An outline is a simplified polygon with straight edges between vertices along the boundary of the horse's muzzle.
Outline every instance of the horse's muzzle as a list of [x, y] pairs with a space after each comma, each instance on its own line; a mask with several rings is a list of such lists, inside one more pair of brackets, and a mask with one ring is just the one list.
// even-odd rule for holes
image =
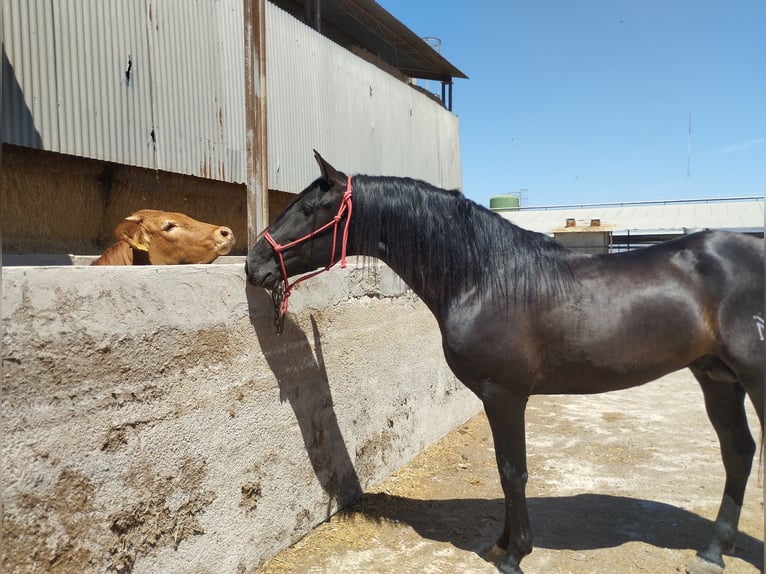
[[245, 272], [248, 282], [252, 285], [269, 289], [275, 288], [281, 280], [280, 274], [278, 269], [268, 269], [269, 265], [256, 265], [247, 258], [245, 264]]

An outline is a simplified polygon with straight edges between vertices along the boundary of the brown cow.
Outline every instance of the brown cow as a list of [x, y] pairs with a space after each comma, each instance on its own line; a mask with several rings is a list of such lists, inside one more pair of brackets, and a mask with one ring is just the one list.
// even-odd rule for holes
[[110, 247], [90, 265], [135, 265], [198, 264], [211, 263], [219, 256], [228, 254], [235, 243], [235, 237], [230, 228], [203, 223], [181, 213], [145, 209], [136, 212], [126, 218], [115, 228], [115, 234], [119, 241]]

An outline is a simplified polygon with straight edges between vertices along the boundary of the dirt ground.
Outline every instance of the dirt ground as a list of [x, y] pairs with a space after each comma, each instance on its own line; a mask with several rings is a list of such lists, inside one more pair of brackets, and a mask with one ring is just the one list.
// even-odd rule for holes
[[[681, 371], [639, 388], [591, 396], [531, 397], [527, 412], [527, 430], [529, 481], [527, 491], [536, 549], [521, 564], [526, 574], [641, 573], [684, 572], [684, 567], [709, 536], [721, 496], [724, 478], [717, 440], [704, 411], [702, 393], [688, 371]], [[359, 502], [322, 525], [256, 571], [260, 574], [430, 573], [437, 574], [496, 572], [492, 564], [483, 559], [501, 530], [502, 498], [486, 416], [482, 414], [461, 426], [387, 480], [366, 492]], [[727, 574], [763, 572], [764, 557], [763, 467], [756, 462], [743, 508], [736, 552], [725, 557]], [[758, 422], [751, 407], [748, 412], [754, 436], [758, 436]]]

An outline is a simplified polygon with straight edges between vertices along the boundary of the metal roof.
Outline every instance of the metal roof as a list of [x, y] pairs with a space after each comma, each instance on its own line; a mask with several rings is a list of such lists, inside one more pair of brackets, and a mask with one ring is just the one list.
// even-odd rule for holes
[[424, 40], [397, 19], [373, 0], [286, 0], [272, 0], [273, 3], [311, 24], [309, 13], [319, 5], [321, 32], [345, 47], [358, 46], [368, 51], [409, 77], [434, 80], [450, 83], [452, 78], [468, 78], [465, 74], [443, 57]]
[[598, 204], [523, 208], [516, 211], [505, 209], [496, 210], [504, 217], [522, 228], [551, 235], [564, 230], [568, 219], [574, 219], [575, 231], [589, 228], [591, 220], [599, 219], [602, 230], [611, 231], [613, 235], [668, 235], [681, 234], [704, 229], [718, 229], [752, 233], [762, 233], [764, 229], [764, 197], [747, 197], [742, 198], [720, 198], [700, 200], [679, 200], [659, 202], [641, 202], [629, 204]]

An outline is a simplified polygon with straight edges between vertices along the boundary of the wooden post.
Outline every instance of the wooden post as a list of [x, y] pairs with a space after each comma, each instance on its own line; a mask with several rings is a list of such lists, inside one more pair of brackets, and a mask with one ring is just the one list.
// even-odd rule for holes
[[265, 0], [244, 0], [245, 107], [246, 121], [246, 163], [248, 249], [252, 248], [259, 234], [267, 227], [269, 219], [268, 206], [268, 168], [267, 137], [265, 47]]

